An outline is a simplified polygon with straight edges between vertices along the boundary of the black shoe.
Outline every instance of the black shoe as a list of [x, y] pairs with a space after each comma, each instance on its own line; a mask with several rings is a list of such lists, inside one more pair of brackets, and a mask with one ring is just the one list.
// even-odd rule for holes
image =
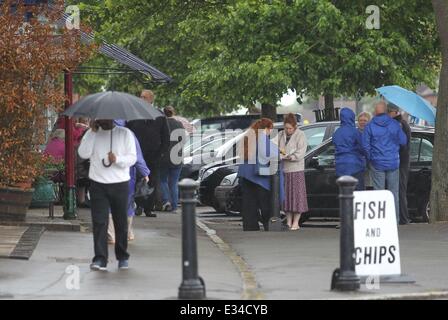
[[143, 208], [139, 207], [135, 210], [135, 215], [137, 216], [141, 216], [143, 213]]
[[90, 265], [90, 269], [93, 271], [107, 271], [107, 264], [103, 263], [99, 261], [96, 261], [91, 264]]
[[152, 212], [145, 212], [146, 217], [155, 217], [153, 218], [157, 217], [157, 214]]
[[269, 222], [265, 223], [263, 223], [264, 232], [265, 231], [269, 231]]

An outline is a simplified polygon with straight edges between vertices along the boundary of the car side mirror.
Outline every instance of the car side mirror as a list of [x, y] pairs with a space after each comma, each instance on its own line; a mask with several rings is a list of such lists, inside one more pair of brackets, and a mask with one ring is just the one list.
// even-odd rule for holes
[[318, 157], [312, 157], [312, 158], [309, 162], [309, 167], [317, 169], [321, 169], [320, 168]]

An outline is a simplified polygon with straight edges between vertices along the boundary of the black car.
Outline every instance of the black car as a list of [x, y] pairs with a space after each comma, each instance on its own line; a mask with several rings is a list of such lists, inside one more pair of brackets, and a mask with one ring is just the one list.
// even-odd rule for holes
[[[339, 217], [338, 190], [335, 173], [335, 148], [330, 138], [315, 149], [308, 152], [305, 158], [305, 172], [309, 212], [303, 215], [303, 220], [312, 217]], [[408, 186], [408, 203], [409, 213], [413, 221], [429, 221], [429, 203], [431, 183], [431, 172], [434, 137], [434, 128], [411, 127], [412, 132], [410, 146], [410, 157], [411, 163]], [[237, 167], [232, 167], [235, 171], [224, 178], [216, 189], [215, 194], [218, 207], [233, 213], [241, 211], [241, 192], [236, 175]], [[217, 169], [215, 174], [219, 174], [221, 169]]]
[[[217, 161], [201, 168], [199, 172], [200, 190], [199, 192], [200, 202], [205, 205], [212, 206], [218, 212], [223, 212], [227, 210], [223, 203], [222, 199], [218, 199], [215, 194], [215, 190], [220, 184], [223, 178], [227, 175], [237, 171], [238, 167], [236, 153], [236, 141], [242, 137], [242, 135], [235, 137], [233, 142], [231, 140], [226, 144], [218, 155]], [[340, 125], [340, 121], [330, 121], [301, 126], [300, 128], [306, 135], [308, 143], [308, 150], [312, 150], [318, 146], [324, 141], [331, 137], [334, 132]], [[283, 129], [283, 123], [276, 123], [275, 128], [281, 130]], [[225, 156], [225, 160], [221, 160], [221, 156]]]

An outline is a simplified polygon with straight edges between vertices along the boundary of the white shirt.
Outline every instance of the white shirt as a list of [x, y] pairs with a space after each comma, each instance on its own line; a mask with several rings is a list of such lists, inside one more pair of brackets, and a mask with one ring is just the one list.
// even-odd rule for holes
[[114, 127], [112, 131], [113, 137], [112, 151], [116, 156], [116, 162], [109, 167], [105, 167], [102, 162], [103, 158], [106, 164], [109, 164], [108, 154], [110, 150], [111, 131], [99, 128], [97, 132], [90, 130], [87, 131], [82, 140], [78, 150], [79, 156], [84, 159], [90, 159], [89, 179], [99, 183], [108, 184], [125, 182], [130, 180], [130, 172], [129, 168], [135, 164], [137, 160], [136, 147], [135, 141], [131, 131], [123, 127]]

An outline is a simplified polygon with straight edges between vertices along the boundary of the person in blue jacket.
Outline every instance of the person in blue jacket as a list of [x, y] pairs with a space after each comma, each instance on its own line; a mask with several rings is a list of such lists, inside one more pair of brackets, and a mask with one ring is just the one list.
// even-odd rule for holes
[[400, 158], [399, 154], [400, 146], [405, 146], [407, 143], [407, 138], [399, 123], [387, 114], [387, 104], [383, 101], [379, 101], [375, 107], [375, 116], [367, 125], [362, 136], [362, 145], [367, 158], [371, 165], [371, 177], [373, 184], [374, 190], [389, 190], [394, 194], [395, 207], [398, 224], [399, 220], [399, 174]]
[[337, 129], [333, 135], [332, 140], [335, 147], [335, 154], [336, 176], [338, 177], [346, 175], [352, 176], [359, 180], [356, 189], [357, 190], [364, 190], [364, 177], [366, 165], [366, 161], [362, 147], [362, 136], [360, 131], [355, 127], [355, 114], [350, 108], [342, 108], [340, 113], [341, 127]]
[[260, 230], [258, 221], [261, 220], [266, 232], [269, 228], [269, 220], [271, 216], [271, 175], [273, 171], [279, 170], [280, 178], [280, 204], [284, 201], [285, 194], [284, 189], [284, 178], [281, 164], [278, 168], [270, 167], [272, 160], [279, 159], [279, 151], [277, 146], [271, 141], [269, 136], [273, 127], [273, 123], [270, 119], [262, 118], [254, 123], [244, 136], [243, 141], [243, 154], [240, 155], [241, 163], [238, 169], [238, 175], [242, 192], [242, 208], [241, 212], [243, 220], [243, 231], [256, 231]]

